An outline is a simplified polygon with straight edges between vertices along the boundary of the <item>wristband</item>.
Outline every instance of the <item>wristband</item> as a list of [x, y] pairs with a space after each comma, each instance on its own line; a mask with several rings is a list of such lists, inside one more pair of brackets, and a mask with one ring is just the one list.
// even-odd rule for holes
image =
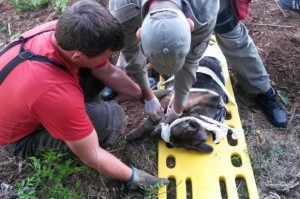
[[130, 179], [127, 183], [127, 186], [130, 187], [134, 181], [135, 175], [134, 168], [131, 164], [130, 168], [132, 169], [132, 175]]
[[143, 96], [138, 100], [143, 104], [145, 104], [145, 100]]

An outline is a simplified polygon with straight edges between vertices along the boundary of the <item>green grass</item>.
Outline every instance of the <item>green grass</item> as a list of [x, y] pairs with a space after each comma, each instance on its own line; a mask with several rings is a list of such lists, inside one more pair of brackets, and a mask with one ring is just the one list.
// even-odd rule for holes
[[154, 199], [158, 198], [157, 195], [158, 189], [163, 186], [164, 186], [163, 184], [159, 183], [156, 184], [152, 186], [147, 187], [145, 190], [145, 192], [144, 199]]
[[[274, 139], [267, 139], [264, 144], [256, 148], [251, 148], [250, 146], [250, 155], [252, 159], [253, 168], [256, 174], [260, 176], [268, 176], [273, 173], [271, 176], [277, 180], [281, 180], [285, 172], [281, 173], [278, 169], [278, 162], [282, 161], [285, 157], [283, 156], [286, 155], [284, 152], [286, 146], [278, 141]], [[283, 167], [281, 171], [285, 171]]]
[[[73, 192], [65, 183], [71, 175], [82, 172], [87, 170], [88, 168], [84, 166], [78, 166], [74, 165], [74, 161], [72, 159], [68, 158], [66, 154], [62, 154], [53, 150], [44, 153], [44, 155], [40, 158], [32, 157], [28, 158], [29, 161], [28, 166], [32, 168], [33, 172], [24, 179], [16, 183], [16, 186], [19, 198], [23, 199], [36, 198], [82, 198], [82, 195], [77, 195], [79, 194]], [[75, 189], [80, 190], [81, 185], [81, 181], [75, 181]]]
[[61, 13], [65, 11], [67, 7], [68, 1], [69, 0], [56, 0], [52, 2], [52, 8], [58, 12]]
[[234, 155], [231, 157], [231, 161], [233, 165], [233, 166], [238, 167], [242, 166], [242, 162], [240, 156], [236, 155]]
[[47, 0], [10, 0], [11, 3], [16, 7], [17, 11], [25, 11], [34, 10], [39, 8], [43, 6], [49, 5], [51, 2], [51, 6], [56, 12], [61, 13], [65, 11], [67, 7], [68, 1], [69, 0], [53, 0], [55, 1]]
[[40, 7], [47, 5], [50, 1], [51, 0], [10, 0], [11, 3], [20, 11], [24, 11], [33, 10]]

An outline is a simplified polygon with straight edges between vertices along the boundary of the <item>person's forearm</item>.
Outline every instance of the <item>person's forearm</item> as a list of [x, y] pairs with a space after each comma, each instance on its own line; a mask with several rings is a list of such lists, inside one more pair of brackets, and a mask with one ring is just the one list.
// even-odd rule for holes
[[177, 113], [182, 113], [183, 108], [188, 96], [190, 89], [192, 86], [196, 81], [196, 73], [198, 66], [199, 63], [196, 62], [196, 64], [191, 64], [185, 63], [185, 64], [181, 70], [175, 75], [174, 82], [174, 105], [175, 103], [174, 109]]
[[126, 165], [114, 156], [105, 150], [99, 147], [99, 149], [95, 151], [95, 156], [96, 156], [92, 161], [86, 162], [84, 163], [86, 164], [97, 171], [102, 175], [109, 178], [120, 180], [125, 182], [129, 181], [132, 175], [132, 171], [131, 168]]
[[118, 93], [121, 94], [138, 99], [140, 99], [142, 95], [142, 92], [138, 84], [133, 81], [125, 72], [115, 66], [109, 65], [102, 69], [94, 69], [93, 71], [93, 75], [101, 81], [102, 81], [102, 83], [111, 88]]
[[174, 109], [176, 113], [180, 114], [183, 113], [184, 107], [177, 104], [178, 103], [173, 102]]
[[118, 93], [121, 94], [138, 99], [140, 99], [142, 96], [142, 92], [138, 84], [137, 84], [129, 77], [125, 74], [121, 74], [117, 76], [119, 77], [114, 78], [114, 81], [111, 81], [106, 84]]
[[132, 175], [132, 170], [126, 165], [117, 158], [99, 146], [97, 133], [93, 129], [93, 132], [87, 137], [77, 141], [66, 141], [66, 143], [75, 155], [77, 155], [83, 163], [99, 172], [102, 175], [109, 178], [125, 181], [129, 181]]

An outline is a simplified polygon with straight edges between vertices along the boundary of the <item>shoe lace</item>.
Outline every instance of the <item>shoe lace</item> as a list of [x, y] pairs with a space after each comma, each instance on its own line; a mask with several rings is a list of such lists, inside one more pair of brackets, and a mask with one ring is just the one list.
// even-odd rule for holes
[[276, 99], [275, 95], [271, 95], [267, 97], [265, 97], [265, 103], [266, 101], [265, 105], [272, 109], [283, 109], [281, 105], [277, 99]]
[[292, 3], [292, 5], [293, 9], [298, 10], [300, 10], [300, 0], [293, 0]]

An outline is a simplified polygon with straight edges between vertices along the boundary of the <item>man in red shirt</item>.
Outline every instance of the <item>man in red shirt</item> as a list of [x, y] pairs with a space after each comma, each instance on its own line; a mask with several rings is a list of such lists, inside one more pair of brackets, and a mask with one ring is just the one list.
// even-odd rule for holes
[[[56, 149], [64, 152], [69, 149], [81, 159], [84, 163], [100, 172], [105, 176], [115, 179], [126, 181], [133, 187], [142, 187], [155, 184], [159, 182], [168, 183], [168, 180], [155, 177], [133, 167], [129, 167], [101, 147], [115, 143], [126, 128], [126, 117], [122, 107], [113, 102], [103, 102], [91, 101], [97, 92], [101, 91], [101, 83], [109, 86], [119, 93], [139, 99], [143, 95], [138, 85], [133, 81], [121, 70], [110, 63], [108, 59], [114, 52], [120, 50], [124, 43], [124, 37], [121, 26], [103, 6], [96, 2], [83, 0], [75, 3], [56, 21], [50, 22], [23, 33], [20, 44], [13, 46], [9, 45], [0, 54], [0, 145], [15, 155], [26, 157], [40, 154], [41, 149]], [[81, 68], [85, 70], [83, 75]]]

